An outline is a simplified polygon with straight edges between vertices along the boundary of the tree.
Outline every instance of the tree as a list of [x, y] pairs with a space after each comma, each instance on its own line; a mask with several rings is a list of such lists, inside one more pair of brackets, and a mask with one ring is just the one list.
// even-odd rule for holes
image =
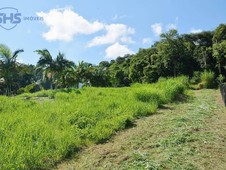
[[217, 62], [216, 67], [218, 68], [219, 74], [221, 74], [225, 75], [226, 74], [225, 70], [226, 72], [226, 40], [223, 41], [219, 43], [214, 44], [213, 47], [213, 55], [216, 59]]
[[66, 86], [66, 84], [67, 72], [71, 70], [67, 69], [70, 68], [75, 65], [74, 64], [73, 62], [66, 59], [64, 54], [60, 52], [59, 52], [56, 59], [54, 60], [55, 66], [56, 70], [55, 68], [57, 80], [58, 81], [57, 84], [59, 86], [62, 88], [65, 88]]
[[54, 75], [57, 70], [55, 62], [50, 53], [47, 49], [42, 49], [44, 50], [38, 50], [34, 51], [37, 52], [40, 56], [40, 58], [37, 64], [38, 69], [41, 69], [43, 72], [43, 79], [48, 78], [50, 82], [50, 89], [53, 89]]
[[226, 66], [226, 24], [221, 24], [215, 29], [213, 39], [213, 55], [217, 62], [216, 66], [218, 69], [219, 74], [223, 74], [224, 75], [226, 71], [225, 64]]
[[98, 66], [93, 66], [92, 76], [89, 78], [91, 78], [90, 81], [91, 85], [97, 87], [107, 87], [111, 86], [111, 81], [110, 81], [111, 79], [109, 67], [110, 67], [110, 63], [107, 61], [101, 61]]
[[181, 68], [180, 63], [183, 51], [183, 44], [180, 39], [177, 30], [176, 30], [173, 29], [166, 33], [161, 34], [162, 42], [157, 46], [160, 46], [158, 52], [159, 50], [160, 55], [163, 57], [165, 66], [169, 69], [169, 71], [173, 70], [173, 76], [176, 77], [179, 72], [180, 68]]
[[194, 44], [195, 46], [199, 46], [212, 47], [212, 41], [214, 32], [210, 31], [202, 31], [204, 32], [197, 33], [185, 34], [181, 36], [185, 39], [185, 40], [190, 42]]
[[202, 46], [197, 46], [194, 51], [194, 57], [199, 65], [200, 69], [206, 70], [213, 69], [214, 69], [215, 65], [215, 62], [212, 55], [212, 47]]
[[153, 48], [143, 49], [139, 49], [139, 52], [135, 55], [131, 56], [130, 60], [129, 73], [129, 79], [133, 82], [146, 83], [155, 81], [152, 76], [151, 78], [152, 72], [152, 65], [154, 64], [151, 59], [151, 56], [157, 52], [156, 48], [154, 46]]
[[33, 65], [22, 64], [20, 63], [19, 65], [18, 63], [16, 68], [18, 72], [17, 78], [16, 80], [18, 88], [26, 87], [26, 86], [31, 84], [37, 81], [38, 79], [38, 75], [36, 75], [35, 66]]
[[[66, 82], [69, 77], [72, 78], [71, 74], [70, 76], [69, 76], [74, 70], [75, 66], [73, 62], [66, 59], [64, 54], [60, 52], [58, 54], [56, 58], [57, 59], [53, 59], [51, 55], [47, 49], [43, 49], [45, 50], [39, 50], [35, 51], [40, 55], [40, 58], [37, 65], [37, 69], [41, 69], [43, 73], [43, 78], [47, 78], [49, 80], [50, 84], [50, 89], [53, 89], [53, 85], [55, 85], [55, 87], [59, 87], [64, 88], [69, 84], [71, 85], [71, 84]], [[71, 79], [70, 82], [72, 82]]]
[[192, 74], [193, 66], [194, 60], [191, 55], [192, 53], [192, 44], [188, 41], [185, 40], [183, 36], [180, 36], [177, 32], [177, 30], [170, 30], [170, 31], [161, 35], [161, 41], [157, 44], [158, 56], [161, 57], [162, 62], [164, 65], [164, 69], [166, 74], [168, 74], [163, 76], [177, 76], [183, 74], [187, 75], [191, 75]]
[[16, 69], [17, 62], [16, 60], [19, 54], [23, 52], [23, 50], [21, 49], [17, 50], [12, 53], [10, 49], [6, 45], [2, 44], [0, 44], [0, 78], [2, 78], [4, 79], [5, 89], [5, 91], [4, 89], [6, 95], [11, 95], [12, 91], [13, 84], [14, 86], [16, 82], [15, 80], [17, 76], [18, 73]]
[[[212, 45], [213, 45], [212, 41], [214, 33], [213, 31], [205, 31], [198, 33], [186, 34], [182, 35], [183, 38], [187, 43], [189, 47], [190, 54], [188, 55], [190, 56], [189, 61], [195, 60], [192, 63], [188, 64], [192, 72], [194, 71], [198, 71], [211, 70], [215, 71], [216, 61], [213, 56], [212, 53]], [[192, 66], [193, 68], [190, 67]]]
[[84, 78], [85, 72], [88, 66], [88, 64], [83, 61], [82, 61], [80, 62], [79, 62], [77, 66], [75, 71], [75, 75], [77, 80], [77, 88], [79, 88], [79, 83], [84, 83]]
[[111, 62], [111, 64], [109, 68], [110, 76], [110, 82], [114, 87], [129, 86], [130, 84], [129, 77], [128, 79], [129, 73], [130, 59], [131, 55], [126, 55], [123, 57], [119, 57], [113, 62]]
[[213, 43], [219, 43], [224, 40], [226, 40], [226, 24], [221, 24], [215, 29], [214, 33], [212, 41], [213, 39]]

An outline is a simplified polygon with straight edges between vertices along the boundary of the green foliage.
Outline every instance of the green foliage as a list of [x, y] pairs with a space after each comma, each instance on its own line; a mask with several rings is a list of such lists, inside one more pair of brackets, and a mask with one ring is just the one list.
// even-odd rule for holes
[[191, 84], [197, 84], [201, 82], [201, 72], [197, 71], [196, 70], [193, 74], [193, 76], [190, 81]]
[[17, 92], [17, 94], [28, 93], [33, 93], [41, 90], [42, 89], [40, 85], [36, 84], [31, 84], [23, 88], [20, 88]]
[[201, 73], [201, 80], [204, 87], [205, 88], [214, 88], [215, 86], [215, 74], [211, 71], [203, 71], [205, 72]]
[[179, 77], [153, 84], [141, 84], [128, 88], [97, 88], [89, 87], [78, 90], [74, 89], [50, 90], [23, 94], [16, 97], [10, 97], [0, 96], [0, 144], [0, 169], [48, 169], [57, 162], [70, 156], [75, 153], [80, 148], [85, 145], [103, 142], [110, 138], [113, 133], [130, 125], [131, 125], [135, 118], [155, 113], [159, 105], [164, 102], [172, 102], [178, 94], [183, 92], [186, 88], [187, 77]]
[[[59, 52], [55, 59], [53, 58], [47, 49], [34, 51], [41, 55], [36, 66], [17, 63], [15, 59], [22, 50], [17, 50], [13, 55], [9, 48], [4, 45], [0, 45], [0, 79], [4, 78], [4, 83], [0, 83], [0, 94], [16, 94], [19, 88], [19, 93], [23, 92], [25, 87], [33, 83], [39, 83], [46, 89], [74, 88], [78, 88], [82, 86], [87, 87], [127, 87], [135, 83], [152, 83], [157, 82], [160, 77], [174, 77], [184, 75], [191, 77], [195, 71], [203, 72], [205, 69], [214, 72], [215, 76], [226, 75], [226, 24], [221, 24], [213, 31], [204, 31], [199, 33], [183, 34], [181, 35], [174, 29], [162, 34], [160, 40], [147, 49], [140, 49], [136, 54], [120, 56], [114, 60], [109, 61], [101, 61], [98, 66], [82, 61], [76, 65], [71, 61], [67, 60], [63, 53]], [[193, 84], [199, 82], [198, 78], [195, 74], [191, 81]], [[199, 86], [205, 86], [203, 82]]]
[[224, 77], [221, 73], [217, 78], [217, 79], [219, 83], [223, 83], [225, 79], [225, 75]]
[[217, 63], [216, 66], [217, 67], [220, 74], [224, 73], [225, 72], [226, 58], [226, 40], [222, 41], [221, 43], [217, 43], [213, 45], [213, 55], [216, 60]]
[[16, 79], [18, 75], [18, 71], [16, 68], [16, 60], [18, 56], [18, 54], [23, 52], [23, 50], [21, 49], [16, 51], [12, 53], [10, 49], [10, 48], [3, 44], [0, 44], [0, 78], [4, 78], [4, 82], [5, 88], [4, 86], [4, 91], [6, 95], [11, 95], [13, 90], [15, 90], [11, 88], [16, 86]]
[[145, 91], [141, 91], [137, 93], [136, 92], [136, 97], [138, 101], [146, 102], [155, 101], [157, 103], [159, 103], [160, 99], [160, 98], [159, 94], [155, 93], [156, 92]]
[[218, 43], [222, 41], [222, 40], [226, 40], [226, 24], [220, 24], [215, 30], [213, 37], [213, 41], [214, 43]]

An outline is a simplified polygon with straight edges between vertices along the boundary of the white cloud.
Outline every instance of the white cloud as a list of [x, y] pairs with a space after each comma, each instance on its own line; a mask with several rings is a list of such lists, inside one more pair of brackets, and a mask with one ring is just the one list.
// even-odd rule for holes
[[167, 26], [167, 30], [177, 29], [177, 25], [175, 24], [170, 24]]
[[130, 37], [125, 37], [127, 36], [123, 37], [119, 40], [123, 43], [130, 44], [136, 43], [131, 39], [133, 38]]
[[179, 17], [177, 17], [176, 16], [175, 21], [176, 22], [168, 24], [166, 28], [168, 29], [166, 30], [176, 29], [177, 29], [177, 28], [179, 21]]
[[42, 12], [37, 13], [38, 16], [44, 18], [44, 24], [48, 26], [49, 28], [48, 32], [44, 33], [43, 32], [43, 36], [46, 40], [50, 41], [57, 40], [69, 41], [73, 40], [73, 37], [78, 34], [90, 34], [95, 33], [103, 29], [104, 28], [104, 24], [97, 21], [91, 22], [87, 21], [86, 19], [79, 15], [69, 8], [64, 8], [66, 9], [53, 9], [46, 13]]
[[[58, 40], [63, 41], [72, 41], [75, 36], [80, 34], [87, 35], [96, 33], [100, 31], [104, 31], [105, 33], [103, 35], [94, 37], [92, 40], [87, 43], [87, 46], [90, 47], [108, 44], [111, 45], [105, 50], [106, 58], [110, 58], [113, 59], [119, 56], [123, 56], [126, 54], [133, 54], [135, 53], [125, 45], [121, 45], [120, 43], [127, 44], [135, 43], [132, 39], [131, 35], [135, 34], [135, 29], [132, 28], [124, 24], [107, 24], [97, 21], [91, 22], [86, 19], [75, 12], [70, 8], [64, 8], [62, 9], [53, 9], [47, 12], [37, 12], [37, 16], [45, 18], [44, 19], [43, 23], [48, 27], [48, 31], [43, 33], [42, 35], [46, 40], [50, 41], [54, 41]], [[122, 16], [114, 15], [114, 20], [126, 17], [127, 16]]]
[[158, 36], [162, 34], [163, 28], [161, 23], [157, 23], [152, 25], [151, 24], [152, 31]]
[[154, 32], [156, 36], [160, 36], [163, 32], [168, 31], [174, 29], [178, 29], [179, 17], [176, 17], [174, 22], [173, 23], [169, 23], [167, 26], [167, 24], [159, 23], [152, 24], [151, 27], [152, 31]]
[[118, 42], [110, 46], [105, 50], [106, 54], [106, 58], [112, 59], [116, 59], [117, 57], [121, 56], [121, 57], [127, 54], [134, 54], [134, 52], [132, 50], [128, 49], [129, 48], [125, 45], [120, 45]]
[[192, 28], [190, 32], [196, 34], [194, 33], [199, 33], [203, 31], [202, 29], [196, 29]]
[[107, 33], [106, 34], [102, 36], [98, 36], [91, 40], [87, 45], [89, 47], [97, 46], [107, 44], [112, 44], [120, 40], [122, 42], [127, 43], [131, 43], [133, 42], [131, 38], [131, 37], [128, 36], [135, 33], [135, 30], [133, 28], [126, 26], [128, 25], [120, 24], [111, 24], [109, 25], [105, 25], [105, 29]]
[[127, 17], [127, 15], [120, 15], [120, 16], [116, 14], [115, 14], [113, 18], [111, 19], [115, 21], [115, 20], [122, 19]]
[[151, 44], [152, 42], [153, 41], [149, 38], [143, 38], [142, 43], [145, 44]]

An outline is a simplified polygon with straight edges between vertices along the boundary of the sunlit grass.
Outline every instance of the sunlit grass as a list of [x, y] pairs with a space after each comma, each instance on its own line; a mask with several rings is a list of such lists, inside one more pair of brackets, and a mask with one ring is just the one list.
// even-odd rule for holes
[[159, 105], [173, 101], [178, 94], [182, 94], [187, 87], [187, 77], [179, 77], [181, 78], [170, 79], [153, 84], [147, 84], [145, 85], [137, 84], [131, 87], [123, 88], [84, 88], [79, 90], [73, 89], [53, 90], [43, 91], [32, 94], [25, 94], [15, 97], [6, 97], [0, 96], [0, 169], [47, 169], [52, 166], [57, 162], [66, 158], [77, 151], [80, 147], [94, 143], [104, 142], [115, 132], [124, 128], [135, 119], [141, 116], [145, 116], [155, 113]]

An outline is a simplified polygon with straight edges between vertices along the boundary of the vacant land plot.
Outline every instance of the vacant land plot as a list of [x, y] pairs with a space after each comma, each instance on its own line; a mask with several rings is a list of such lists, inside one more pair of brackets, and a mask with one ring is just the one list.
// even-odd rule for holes
[[74, 89], [70, 89], [43, 91], [32, 94], [25, 94], [14, 97], [0, 96], [0, 169], [48, 169], [53, 166], [58, 162], [70, 157], [83, 147], [91, 145], [95, 143], [100, 143], [104, 142], [111, 137], [111, 135], [120, 130], [132, 125], [133, 121], [140, 117], [156, 113], [157, 108], [162, 104], [174, 101], [179, 94], [183, 94], [186, 88], [187, 82], [187, 77], [181, 77], [179, 78], [164, 80], [155, 84], [145, 85], [138, 84], [128, 88], [85, 88], [78, 90]]
[[179, 102], [162, 107], [157, 114], [139, 119], [132, 128], [119, 132], [111, 140], [104, 144], [95, 145], [85, 150], [77, 157], [73, 160], [59, 165], [58, 169], [66, 170], [83, 169], [167, 169], [209, 169], [222, 170], [226, 169], [226, 110], [222, 102], [219, 91], [213, 90], [200, 90], [198, 91], [190, 91], [188, 97]]

